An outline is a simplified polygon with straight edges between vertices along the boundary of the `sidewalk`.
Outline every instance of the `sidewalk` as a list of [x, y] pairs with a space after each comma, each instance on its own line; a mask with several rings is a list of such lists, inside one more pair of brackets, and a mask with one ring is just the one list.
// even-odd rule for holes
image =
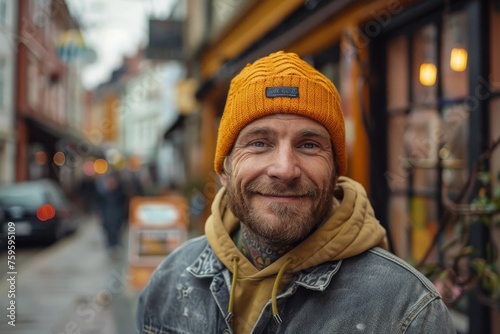
[[0, 282], [0, 304], [1, 312], [0, 333], [45, 334], [77, 333], [84, 334], [135, 334], [135, 308], [138, 292], [130, 291], [127, 286], [127, 266], [125, 248], [120, 260], [112, 262], [108, 257], [99, 225], [94, 221], [90, 221], [74, 235], [41, 252], [19, 271], [16, 278], [15, 305], [15, 327], [8, 324], [7, 309], [9, 301], [7, 297], [9, 286], [8, 282]]

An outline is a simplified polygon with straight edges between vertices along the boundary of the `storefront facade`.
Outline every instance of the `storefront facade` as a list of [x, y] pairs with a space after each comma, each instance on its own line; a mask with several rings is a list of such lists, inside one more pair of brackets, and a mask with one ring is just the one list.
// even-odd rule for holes
[[[240, 10], [234, 10], [234, 20], [228, 20], [228, 27], [211, 36], [209, 44], [198, 52], [200, 88], [197, 95], [201, 105], [200, 124], [202, 142], [198, 151], [205, 153], [200, 174], [211, 175], [217, 125], [221, 115], [230, 79], [247, 63], [278, 50], [296, 52], [331, 79], [341, 94], [346, 123], [349, 164], [347, 175], [361, 182], [367, 188], [380, 221], [388, 231], [393, 252], [411, 263], [422, 267], [439, 262], [444, 274], [458, 262], [456, 252], [470, 246], [476, 255], [491, 265], [496, 261], [486, 255], [492, 235], [492, 225], [470, 224], [471, 217], [479, 217], [470, 208], [471, 201], [476, 201], [484, 191], [492, 198], [500, 165], [500, 153], [494, 150], [485, 158], [485, 154], [500, 134], [500, 66], [493, 61], [500, 58], [500, 41], [494, 32], [499, 31], [500, 13], [497, 1], [291, 1], [284, 4], [277, 1], [239, 1]], [[457, 318], [457, 330], [461, 333], [495, 333], [498, 315], [482, 298], [468, 292], [455, 281], [463, 278], [458, 273], [447, 275], [444, 282], [453, 286], [444, 292], [457, 291], [448, 301]], [[491, 212], [480, 217], [493, 220], [495, 216]], [[489, 181], [482, 181], [478, 176], [490, 175]], [[442, 249], [448, 244], [455, 244], [454, 248]], [[468, 230], [457, 234], [457, 229]]]

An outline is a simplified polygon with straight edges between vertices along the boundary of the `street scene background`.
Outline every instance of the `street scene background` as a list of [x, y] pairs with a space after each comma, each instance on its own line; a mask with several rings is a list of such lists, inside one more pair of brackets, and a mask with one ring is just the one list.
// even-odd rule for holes
[[213, 167], [217, 134], [231, 78], [252, 61], [280, 50], [296, 53], [331, 80], [338, 89], [345, 120], [348, 168], [346, 175], [364, 185], [379, 222], [386, 230], [391, 251], [427, 276], [441, 292], [459, 334], [500, 334], [500, 62], [500, 2], [495, 0], [147, 0], [0, 0], [0, 333], [37, 333], [122, 334], [135, 333], [135, 313], [138, 297], [157, 265], [185, 240], [203, 234], [213, 198], [221, 186]]

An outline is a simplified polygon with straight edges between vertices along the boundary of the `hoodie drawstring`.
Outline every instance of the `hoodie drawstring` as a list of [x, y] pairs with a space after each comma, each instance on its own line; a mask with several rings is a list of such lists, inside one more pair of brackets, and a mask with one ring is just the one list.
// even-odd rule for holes
[[280, 324], [282, 320], [278, 312], [277, 301], [277, 294], [280, 282], [283, 275], [286, 269], [286, 267], [293, 261], [290, 257], [284, 264], [280, 269], [275, 280], [272, 291], [272, 309], [273, 317], [276, 323]]
[[[273, 317], [277, 324], [283, 322], [278, 312], [277, 301], [277, 294], [280, 282], [283, 275], [288, 265], [294, 261], [290, 257], [283, 265], [280, 269], [276, 277], [272, 290], [272, 294], [271, 299]], [[231, 322], [233, 315], [234, 298], [234, 294], [236, 286], [237, 279], [238, 265], [239, 257], [233, 257], [233, 274], [230, 292], [228, 308], [228, 312], [225, 318], [226, 322]]]
[[237, 274], [238, 268], [237, 264], [239, 260], [239, 258], [235, 256], [232, 261], [233, 261], [233, 274], [230, 293], [228, 309], [228, 312], [225, 318], [226, 322], [231, 322], [233, 315], [234, 295], [237, 279]]

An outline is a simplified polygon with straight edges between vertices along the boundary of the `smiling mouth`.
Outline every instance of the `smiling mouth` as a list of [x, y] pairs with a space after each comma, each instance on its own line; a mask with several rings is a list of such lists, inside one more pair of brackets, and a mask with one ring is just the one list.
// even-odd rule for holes
[[267, 199], [277, 201], [296, 201], [301, 200], [307, 197], [306, 195], [292, 194], [267, 194], [259, 193], [257, 194]]
[[300, 194], [272, 194], [258, 193], [263, 196], [274, 197], [306, 197], [306, 195]]

